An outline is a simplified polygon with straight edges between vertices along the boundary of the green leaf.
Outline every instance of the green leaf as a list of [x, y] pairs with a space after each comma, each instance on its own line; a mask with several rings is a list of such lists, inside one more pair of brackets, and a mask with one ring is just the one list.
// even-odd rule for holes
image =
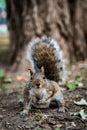
[[3, 70], [1, 68], [0, 73], [0, 79], [3, 79], [5, 76], [5, 74]]
[[87, 107], [87, 102], [83, 97], [81, 100], [77, 102], [75, 101], [73, 102], [77, 105], [81, 105], [79, 106], [86, 105]]
[[71, 83], [67, 82], [66, 85], [67, 88], [72, 91], [76, 90], [77, 87], [82, 87], [83, 85], [83, 83], [75, 80], [74, 79]]
[[62, 130], [59, 128], [55, 128], [55, 130]]
[[74, 91], [75, 90], [77, 86], [76, 86], [75, 82], [71, 82], [73, 83], [67, 83], [66, 85], [69, 90]]

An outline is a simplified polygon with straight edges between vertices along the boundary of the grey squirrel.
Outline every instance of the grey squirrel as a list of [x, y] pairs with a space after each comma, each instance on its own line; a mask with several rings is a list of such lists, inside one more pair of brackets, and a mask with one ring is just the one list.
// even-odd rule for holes
[[37, 108], [48, 108], [51, 102], [55, 100], [58, 105], [60, 113], [61, 112], [65, 112], [65, 102], [63, 96], [63, 95], [60, 88], [58, 84], [60, 81], [64, 81], [65, 77], [65, 66], [63, 57], [62, 52], [59, 46], [55, 40], [49, 37], [43, 36], [45, 37], [37, 38], [29, 44], [28, 51], [28, 59], [31, 64], [32, 69], [29, 69], [30, 75], [30, 79], [26, 85], [24, 89], [24, 110], [20, 113], [23, 115], [28, 114], [29, 111], [32, 107], [33, 106]]

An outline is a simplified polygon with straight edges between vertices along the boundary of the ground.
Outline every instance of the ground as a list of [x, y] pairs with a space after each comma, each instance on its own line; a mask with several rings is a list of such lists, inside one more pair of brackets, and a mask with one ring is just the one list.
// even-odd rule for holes
[[26, 73], [23, 74], [23, 72], [17, 73], [14, 74], [10, 72], [5, 75], [9, 76], [12, 80], [12, 82], [8, 84], [6, 83], [7, 90], [1, 90], [0, 93], [0, 130], [41, 130], [87, 130], [87, 118], [86, 120], [82, 119], [80, 115], [73, 115], [71, 114], [79, 111], [83, 109], [87, 112], [87, 106], [83, 105], [84, 106], [79, 106], [74, 103], [74, 101], [80, 101], [83, 97], [87, 102], [87, 78], [86, 80], [87, 74], [87, 66], [86, 68], [87, 62], [85, 63], [81, 63], [73, 65], [72, 66], [69, 70], [69, 76], [68, 81], [72, 82], [72, 81], [74, 82], [76, 76], [78, 77], [80, 74], [80, 80], [79, 80], [83, 85], [79, 87], [77, 87], [74, 91], [68, 90], [64, 84], [63, 88], [63, 92], [66, 104], [67, 111], [64, 113], [59, 113], [57, 112], [58, 108], [54, 106], [50, 106], [52, 107], [48, 109], [33, 109], [29, 112], [28, 116], [22, 116], [19, 114], [22, 109], [19, 104], [18, 102], [20, 97], [21, 97], [23, 92], [24, 84], [27, 78]]

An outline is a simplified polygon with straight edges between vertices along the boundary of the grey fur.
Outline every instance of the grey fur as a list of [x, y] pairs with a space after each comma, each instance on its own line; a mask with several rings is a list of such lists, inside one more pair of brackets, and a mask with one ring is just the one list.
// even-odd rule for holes
[[[35, 64], [34, 60], [37, 62], [38, 62], [38, 59], [34, 59], [36, 57], [33, 57], [35, 50], [35, 49], [37, 46], [39, 44], [43, 42], [43, 45], [44, 43], [47, 47], [47, 48], [51, 47], [55, 55], [56, 64], [53, 66], [57, 66], [55, 67], [57, 68], [59, 73], [60, 81], [58, 81], [60, 84], [62, 80], [62, 82], [65, 82], [66, 78], [66, 73], [65, 64], [63, 56], [63, 52], [60, 47], [58, 43], [53, 39], [49, 37], [45, 36], [40, 37], [42, 38], [37, 38], [31, 42], [29, 44], [28, 49], [27, 58], [30, 62], [33, 70], [35, 72], [36, 71]], [[56, 73], [55, 71], [54, 73]]]

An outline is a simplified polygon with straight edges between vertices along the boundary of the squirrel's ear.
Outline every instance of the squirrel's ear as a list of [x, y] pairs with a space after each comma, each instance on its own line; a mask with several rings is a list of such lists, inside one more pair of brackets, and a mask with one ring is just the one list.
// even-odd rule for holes
[[44, 67], [42, 65], [41, 70], [42, 74], [45, 74]]
[[32, 77], [33, 74], [33, 71], [30, 69], [28, 69]]

